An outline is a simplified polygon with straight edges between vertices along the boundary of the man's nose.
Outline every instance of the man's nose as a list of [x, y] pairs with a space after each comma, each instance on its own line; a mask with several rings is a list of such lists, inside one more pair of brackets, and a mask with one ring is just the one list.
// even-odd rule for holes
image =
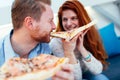
[[56, 28], [55, 22], [54, 24], [53, 22], [52, 29], [53, 30], [57, 29]]

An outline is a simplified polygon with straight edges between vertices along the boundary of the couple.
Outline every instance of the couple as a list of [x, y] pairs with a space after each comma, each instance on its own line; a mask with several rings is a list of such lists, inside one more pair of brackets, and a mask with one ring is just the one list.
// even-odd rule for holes
[[[12, 6], [12, 17], [13, 29], [8, 36], [7, 36], [1, 40], [0, 41], [0, 65], [1, 67], [4, 63], [4, 62], [13, 57], [32, 58], [42, 53], [48, 54], [52, 53], [55, 55], [60, 57], [65, 56], [69, 58], [70, 60], [70, 64], [62, 66], [62, 70], [56, 73], [52, 78], [52, 80], [80, 80], [83, 78], [93, 80], [109, 80], [103, 75], [99, 73], [101, 73], [103, 69], [107, 64], [105, 60], [107, 57], [106, 55], [98, 34], [97, 30], [93, 27], [92, 27], [88, 30], [84, 31], [81, 35], [79, 34], [77, 35], [69, 42], [62, 39], [57, 38], [53, 38], [50, 42], [50, 35], [51, 31], [56, 29], [56, 31], [67, 31], [77, 27], [82, 26], [90, 22], [91, 21], [87, 13], [82, 5], [79, 1], [75, 0], [65, 1], [65, 2], [60, 8], [58, 14], [58, 25], [57, 30], [53, 20], [53, 14], [52, 10], [50, 6], [52, 1], [48, 0], [15, 0]], [[50, 48], [48, 43], [49, 41], [50, 43]]]

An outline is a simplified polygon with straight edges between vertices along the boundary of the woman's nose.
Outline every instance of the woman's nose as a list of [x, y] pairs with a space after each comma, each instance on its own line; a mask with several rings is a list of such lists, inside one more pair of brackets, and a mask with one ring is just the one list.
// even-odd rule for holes
[[68, 20], [67, 23], [68, 26], [72, 25], [71, 24], [71, 20]]

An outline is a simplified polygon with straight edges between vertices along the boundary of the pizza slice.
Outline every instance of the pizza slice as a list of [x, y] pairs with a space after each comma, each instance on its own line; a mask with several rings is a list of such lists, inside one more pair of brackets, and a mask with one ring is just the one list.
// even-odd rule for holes
[[78, 33], [87, 29], [94, 25], [95, 25], [95, 21], [93, 21], [89, 23], [88, 24], [83, 26], [76, 29], [70, 30], [70, 31], [56, 32], [51, 32], [51, 36], [54, 37], [62, 38], [69, 41], [70, 40], [78, 34]]
[[62, 65], [68, 63], [69, 61], [69, 59], [64, 57], [62, 58], [58, 58], [58, 57], [46, 54], [40, 54], [39, 56], [31, 59], [19, 58], [13, 58], [6, 62], [0, 69], [0, 80], [44, 80], [53, 76], [53, 74], [54, 76], [56, 72], [60, 70]]

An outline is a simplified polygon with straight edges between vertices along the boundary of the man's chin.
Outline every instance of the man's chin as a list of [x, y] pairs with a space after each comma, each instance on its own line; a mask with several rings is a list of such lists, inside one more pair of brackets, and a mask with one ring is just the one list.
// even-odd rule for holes
[[50, 38], [46, 38], [46, 39], [40, 41], [40, 42], [49, 43], [50, 42]]
[[50, 41], [50, 39], [45, 42], [47, 43], [51, 42]]

